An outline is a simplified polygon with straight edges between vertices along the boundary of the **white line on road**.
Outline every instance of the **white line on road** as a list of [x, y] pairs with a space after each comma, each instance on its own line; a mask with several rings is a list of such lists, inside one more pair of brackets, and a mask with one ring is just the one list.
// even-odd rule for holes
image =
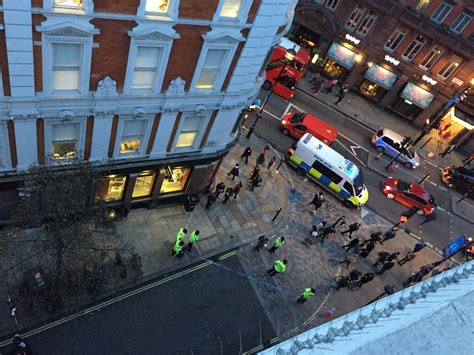
[[263, 110], [263, 112], [280, 121], [281, 119], [281, 117], [279, 117], [270, 112], [266, 110]]
[[367, 167], [367, 166], [362, 160], [358, 158], [356, 154], [353, 153], [351, 149], [348, 148], [338, 140], [336, 138], [336, 142], [338, 143], [352, 155], [365, 167]]

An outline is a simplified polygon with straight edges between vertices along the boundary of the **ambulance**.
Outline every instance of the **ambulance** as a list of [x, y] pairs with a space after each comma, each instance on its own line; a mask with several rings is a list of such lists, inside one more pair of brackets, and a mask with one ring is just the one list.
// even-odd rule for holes
[[368, 191], [363, 182], [362, 172], [355, 164], [307, 132], [288, 152], [287, 160], [289, 164], [296, 168], [298, 175], [307, 176], [327, 190], [343, 202], [346, 207], [359, 207], [363, 205], [367, 202], [369, 196]]

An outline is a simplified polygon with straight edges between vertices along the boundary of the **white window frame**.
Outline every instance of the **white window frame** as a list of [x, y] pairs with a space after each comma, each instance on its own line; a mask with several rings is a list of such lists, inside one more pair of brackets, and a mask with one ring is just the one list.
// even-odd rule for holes
[[56, 5], [54, 0], [43, 0], [43, 8], [48, 11], [55, 12], [63, 13], [78, 14], [85, 14], [89, 15], [93, 13], [94, 9], [93, 8], [93, 0], [82, 0], [82, 6], [67, 6]]
[[[209, 113], [193, 113], [187, 114], [183, 113], [180, 120], [176, 135], [175, 134], [172, 151], [174, 153], [187, 152], [199, 150], [199, 146], [205, 131], [204, 127], [207, 127], [211, 115], [210, 111]], [[185, 122], [186, 118], [191, 116], [200, 117], [202, 120], [201, 125], [195, 138], [192, 146], [188, 147], [176, 147], [178, 140]]]
[[7, 123], [5, 122], [0, 122], [0, 144], [2, 148], [0, 150], [1, 159], [0, 162], [0, 171], [2, 170], [6, 170], [11, 169], [11, 163], [10, 154], [9, 143], [8, 134]]
[[178, 16], [179, 0], [169, 0], [168, 11], [163, 13], [159, 12], [146, 12], [146, 4], [148, 0], [141, 0], [139, 6], [137, 10], [137, 16], [144, 17], [148, 17], [146, 18], [152, 19], [156, 18], [157, 19], [161, 17], [165, 17], [173, 19], [177, 19]]
[[[43, 33], [42, 42], [42, 59], [43, 81], [43, 93], [49, 95], [60, 96], [83, 95], [87, 95], [89, 92], [89, 86], [92, 55], [92, 36], [82, 37], [71, 37], [51, 36]], [[77, 44], [82, 46], [81, 51], [81, 61], [79, 79], [79, 86], [78, 90], [54, 90], [53, 83], [53, 43], [62, 44]]]
[[[436, 75], [443, 80], [448, 80], [451, 76], [455, 75], [454, 74], [462, 63], [463, 62], [463, 58], [461, 56], [454, 54], [450, 56], [450, 57]], [[453, 66], [454, 66], [454, 70], [453, 70], [447, 75], [442, 75], [443, 69], [445, 69], [444, 72], [446, 73], [450, 67], [445, 68], [451, 61]], [[462, 60], [458, 63], [453, 60], [455, 56], [460, 58]], [[458, 65], [454, 64], [457, 63]]]
[[[430, 50], [423, 58], [420, 62], [419, 67], [424, 70], [431, 70], [443, 54], [444, 51], [442, 47], [438, 45], [434, 45]], [[428, 59], [428, 62], [425, 64], [429, 64], [428, 66], [422, 65], [423, 62]], [[430, 57], [429, 59], [427, 58]]]
[[[173, 42], [172, 39], [168, 40], [152, 40], [132, 38], [129, 53], [124, 88], [124, 93], [128, 94], [139, 93], [159, 93], [162, 87], [165, 74]], [[156, 70], [154, 81], [151, 89], [132, 89], [133, 77], [138, 51], [138, 47], [144, 47], [161, 48], [162, 52], [159, 66]]]
[[[378, 17], [378, 15], [375, 11], [368, 9], [363, 18], [360, 22], [356, 31], [357, 34], [364, 37], [368, 36], [368, 35], [373, 27]], [[366, 28], [367, 28], [367, 32], [362, 31]]]
[[[453, 7], [452, 5], [446, 2], [441, 2], [437, 8], [435, 9], [430, 18], [434, 22], [440, 24], [445, 20], [450, 13], [452, 11]], [[439, 18], [435, 17], [435, 16], [439, 10], [440, 12], [445, 10], [446, 7], [448, 9], [444, 16], [441, 18]], [[442, 8], [443, 6], [443, 10]]]
[[[458, 15], [451, 25], [450, 28], [451, 31], [456, 34], [461, 34], [464, 30], [467, 26], [468, 27], [472, 19], [472, 15], [463, 11]], [[461, 29], [457, 30], [456, 28], [461, 22], [463, 20], [462, 17], [466, 18], [468, 19], [464, 26]]]
[[252, 0], [241, 0], [241, 4], [238, 15], [234, 18], [230, 17], [225, 17], [220, 15], [224, 4], [224, 0], [219, 0], [219, 3], [216, 11], [213, 18], [213, 22], [215, 23], [219, 22], [236, 23], [243, 24], [245, 23], [247, 19], [248, 13], [252, 4]]
[[4, 96], [3, 79], [2, 68], [0, 65], [0, 97], [3, 97]]
[[[414, 60], [421, 50], [426, 43], [426, 38], [423, 38], [423, 41], [418, 40], [416, 37], [418, 37], [417, 35], [409, 44], [405, 49], [401, 56], [401, 58], [408, 62], [410, 62]], [[418, 49], [417, 49], [411, 59], [409, 56], [405, 54], [409, 47], [415, 42], [420, 45]], [[413, 49], [417, 47], [415, 46], [408, 54], [412, 54], [414, 51]]]
[[[79, 124], [79, 135], [77, 141], [76, 150], [80, 158], [82, 160], [85, 146], [86, 122], [84, 119], [76, 119], [61, 120], [57, 120], [45, 121], [45, 152], [46, 156], [53, 156], [53, 125]], [[59, 164], [65, 161], [62, 159], [51, 159], [51, 164]]]
[[[408, 33], [408, 31], [404, 31], [399, 27], [397, 27], [394, 32], [390, 35], [389, 39], [385, 42], [384, 49], [390, 52], [394, 52], [401, 44], [405, 38]], [[393, 49], [387, 45], [389, 41], [396, 33], [396, 35], [395, 40], [400, 34], [402, 37], [401, 39], [398, 43]], [[394, 40], [392, 43], [395, 42]]]
[[[209, 93], [220, 92], [226, 76], [228, 72], [233, 58], [239, 42], [233, 43], [225, 43], [213, 42], [211, 43], [205, 42], [194, 73], [190, 89], [191, 92], [205, 92]], [[227, 54], [220, 71], [215, 81], [214, 87], [209, 89], [205, 88], [197, 88], [196, 86], [200, 77], [205, 61], [209, 49], [220, 49], [227, 50]]]
[[362, 19], [364, 14], [367, 9], [366, 7], [360, 4], [356, 4], [355, 8], [353, 10], [350, 15], [345, 24], [345, 28], [349, 30], [349, 31], [353, 31], [357, 28], [360, 23], [361, 19]]
[[[147, 144], [148, 145], [152, 123], [153, 115], [144, 114], [139, 116], [131, 117], [120, 117], [117, 129], [114, 151], [113, 158], [116, 159], [123, 159], [141, 157], [145, 156]], [[120, 147], [121, 143], [126, 121], [132, 121], [135, 120], [141, 120], [145, 121], [145, 129], [143, 135], [143, 139], [140, 143], [139, 151], [130, 153], [120, 153]]]
[[339, 4], [339, 0], [326, 0], [324, 6], [330, 10], [331, 11], [335, 11], [335, 10]]

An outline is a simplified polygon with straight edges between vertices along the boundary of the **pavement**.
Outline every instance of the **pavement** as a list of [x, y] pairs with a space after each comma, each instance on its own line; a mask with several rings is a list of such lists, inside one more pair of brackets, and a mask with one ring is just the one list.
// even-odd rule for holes
[[[116, 222], [123, 239], [131, 242], [142, 259], [144, 275], [138, 280], [130, 272], [125, 284], [119, 290], [114, 289], [100, 296], [113, 299], [116, 293], [168, 276], [225, 251], [236, 249], [231, 254], [236, 257], [241, 265], [227, 266], [218, 261], [214, 263], [228, 276], [222, 283], [235, 282], [235, 277], [248, 279], [276, 337], [272, 341], [280, 341], [305, 328], [327, 322], [326, 311], [334, 308], [333, 318], [361, 307], [382, 292], [384, 285], [391, 284], [400, 290], [402, 282], [421, 266], [442, 259], [437, 248], [426, 247], [409, 263], [394, 268], [357, 291], [341, 290], [337, 292], [329, 288], [336, 276], [350, 271], [338, 263], [345, 256], [341, 246], [350, 240], [338, 233], [331, 236], [323, 244], [309, 237], [311, 225], [323, 220], [332, 223], [338, 218], [344, 215], [348, 225], [356, 221], [363, 223], [363, 227], [354, 235], [364, 240], [372, 231], [385, 231], [394, 224], [368, 208], [356, 209], [346, 209], [341, 202], [328, 195], [324, 206], [313, 215], [308, 204], [314, 194], [320, 190], [316, 185], [295, 173], [284, 164], [278, 172], [262, 173], [263, 184], [252, 192], [245, 187], [236, 199], [223, 204], [222, 199], [206, 210], [204, 197], [192, 213], [186, 213], [181, 205], [164, 205], [152, 210], [134, 210], [129, 213], [127, 220]], [[412, 249], [417, 240], [402, 230], [396, 238], [375, 249], [367, 259], [358, 260], [355, 255], [350, 266], [364, 272], [373, 272], [372, 264], [381, 250], [392, 252], [399, 251], [403, 253]], [[249, 141], [242, 135], [238, 143], [225, 158], [217, 175], [216, 182], [222, 181], [227, 185], [233, 182], [226, 174], [240, 159], [240, 154], [249, 143], [254, 149], [253, 161], [267, 143], [254, 135]], [[171, 257], [171, 250], [177, 230], [184, 226], [201, 231], [200, 240], [196, 243], [192, 254], [187, 254], [182, 258]], [[253, 248], [258, 236], [263, 234], [273, 239], [278, 235], [284, 235], [287, 241], [274, 256], [264, 249], [257, 253]], [[60, 318], [65, 314], [43, 314], [33, 319], [22, 317], [22, 309], [18, 313], [22, 327], [32, 329], [31, 335], [38, 334], [34, 329], [39, 322], [46, 323], [53, 317]], [[267, 273], [276, 258], [288, 258], [288, 269], [284, 274], [270, 277]], [[18, 332], [12, 319], [6, 316], [0, 318], [0, 332], [5, 335]], [[305, 287], [315, 287], [317, 296], [301, 306], [295, 302]], [[213, 275], [207, 275], [208, 282], [198, 286], [212, 292], [220, 292], [220, 285], [213, 283]], [[3, 251], [8, 257], [2, 259], [1, 269], [5, 270], [15, 262], [15, 254], [10, 251]], [[241, 161], [240, 179], [244, 184], [254, 164], [247, 166]], [[172, 323], [182, 331], [182, 325], [191, 320], [185, 315], [175, 312], [174, 317], [181, 321]], [[169, 287], [177, 302], [187, 302], [181, 296], [187, 293]], [[8, 289], [0, 285], [0, 297], [6, 298], [8, 290], [14, 298], [19, 297], [12, 288]], [[220, 312], [230, 311], [234, 306], [233, 302], [222, 300], [227, 305]], [[159, 331], [159, 321], [156, 326], [147, 331], [148, 338]], [[156, 298], [160, 310], [165, 311], [169, 305]], [[260, 321], [261, 317], [250, 319], [243, 314], [244, 321], [252, 323]], [[246, 350], [259, 348], [263, 344], [246, 344]], [[207, 308], [205, 303], [197, 306], [205, 317]], [[279, 153], [271, 148], [270, 156], [279, 157]], [[129, 328], [141, 320], [131, 318]], [[283, 211], [272, 221], [273, 216], [280, 207]], [[15, 269], [8, 273], [13, 276], [20, 271]], [[130, 338], [131, 346], [140, 339]], [[118, 312], [124, 312], [128, 306], [124, 305]], [[74, 315], [75, 310], [69, 309], [66, 313]], [[67, 335], [60, 331], [56, 336], [62, 337]], [[235, 297], [248, 297], [235, 292]], [[214, 327], [222, 327], [222, 323], [216, 323]], [[193, 331], [185, 326], [185, 332]], [[252, 297], [247, 302], [256, 302]], [[96, 300], [101, 310], [100, 299]], [[204, 348], [200, 342], [196, 347]], [[86, 321], [82, 327], [89, 327]]]

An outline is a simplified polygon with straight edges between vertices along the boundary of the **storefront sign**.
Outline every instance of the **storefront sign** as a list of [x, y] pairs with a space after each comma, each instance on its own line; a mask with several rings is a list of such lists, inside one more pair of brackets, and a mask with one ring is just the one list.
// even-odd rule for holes
[[414, 84], [415, 83], [408, 82], [405, 87], [402, 93], [401, 92], [401, 97], [424, 109], [429, 106], [433, 99], [434, 99], [434, 95], [428, 91]]
[[422, 78], [422, 80], [427, 82], [432, 85], [436, 85], [437, 83], [437, 81], [426, 75], [423, 75]]
[[388, 55], [385, 55], [385, 60], [395, 65], [399, 65], [400, 63], [400, 61]]
[[360, 39], [357, 38], [350, 34], [346, 34], [345, 36], [346, 40], [347, 40], [357, 45], [360, 43]]
[[374, 82], [380, 85], [386, 89], [390, 89], [398, 78], [398, 75], [376, 64], [372, 64], [365, 73], [365, 77]]
[[349, 49], [337, 43], [333, 43], [329, 49], [327, 56], [334, 60], [341, 65], [349, 69], [351, 69], [355, 63], [357, 54]]

